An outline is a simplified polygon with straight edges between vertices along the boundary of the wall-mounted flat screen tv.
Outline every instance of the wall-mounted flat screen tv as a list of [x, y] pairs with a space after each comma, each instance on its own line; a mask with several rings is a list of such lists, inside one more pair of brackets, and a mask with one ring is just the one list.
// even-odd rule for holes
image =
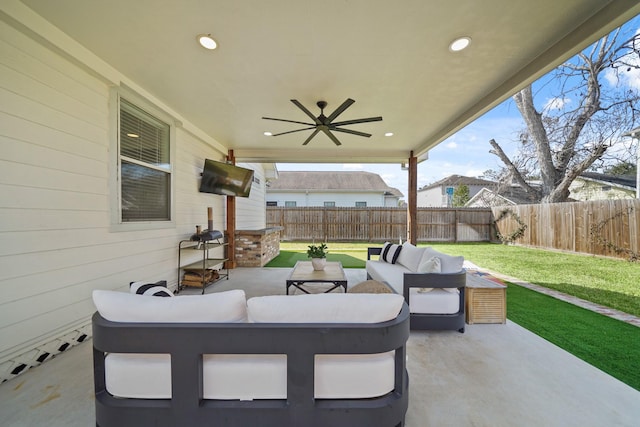
[[229, 164], [208, 159], [205, 160], [200, 187], [200, 192], [217, 194], [221, 195], [243, 197], [249, 197], [253, 179], [254, 171], [252, 170]]

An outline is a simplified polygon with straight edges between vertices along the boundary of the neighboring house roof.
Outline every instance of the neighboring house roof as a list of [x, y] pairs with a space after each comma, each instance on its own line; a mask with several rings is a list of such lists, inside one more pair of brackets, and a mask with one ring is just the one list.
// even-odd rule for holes
[[382, 192], [386, 195], [399, 197], [403, 197], [403, 193], [395, 188], [389, 187], [379, 175], [371, 172], [353, 171], [280, 171], [278, 179], [271, 181], [269, 186], [266, 192], [281, 191], [347, 191]]
[[620, 176], [604, 174], [600, 173], [588, 172], [583, 172], [577, 179], [581, 179], [610, 185], [619, 187], [623, 189], [634, 191], [636, 190], [637, 182], [637, 177], [633, 175], [624, 175]]
[[522, 187], [516, 185], [497, 191], [494, 189], [483, 188], [468, 201], [464, 206], [477, 207], [482, 207], [508, 205], [533, 204], [540, 202], [535, 197], [527, 193]]
[[428, 185], [424, 186], [417, 191], [429, 190], [430, 189], [440, 187], [450, 187], [454, 186], [465, 185], [469, 186], [472, 185], [476, 186], [493, 187], [497, 186], [496, 182], [476, 178], [457, 175], [452, 175], [443, 179]]
[[525, 191], [521, 186], [517, 185], [512, 185], [505, 188], [501, 188], [497, 191], [501, 196], [507, 198], [515, 204], [534, 204], [540, 202], [537, 195], [533, 195]]
[[486, 207], [508, 205], [515, 205], [516, 203], [500, 195], [496, 192], [487, 188], [483, 188], [472, 197], [469, 200], [465, 205], [467, 207]]

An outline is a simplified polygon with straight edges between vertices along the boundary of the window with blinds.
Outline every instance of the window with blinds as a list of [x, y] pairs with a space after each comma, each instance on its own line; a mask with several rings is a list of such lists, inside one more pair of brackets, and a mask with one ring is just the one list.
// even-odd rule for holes
[[171, 199], [170, 126], [124, 99], [120, 97], [119, 124], [119, 154], [121, 202], [121, 222], [149, 221], [171, 221]]

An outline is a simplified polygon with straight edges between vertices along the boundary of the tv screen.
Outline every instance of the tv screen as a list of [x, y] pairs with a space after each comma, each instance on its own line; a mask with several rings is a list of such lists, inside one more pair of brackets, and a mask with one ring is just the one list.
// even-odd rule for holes
[[254, 171], [252, 170], [225, 163], [207, 159], [206, 158], [203, 170], [200, 188], [200, 192], [217, 194], [221, 195], [243, 197], [249, 197], [252, 184]]

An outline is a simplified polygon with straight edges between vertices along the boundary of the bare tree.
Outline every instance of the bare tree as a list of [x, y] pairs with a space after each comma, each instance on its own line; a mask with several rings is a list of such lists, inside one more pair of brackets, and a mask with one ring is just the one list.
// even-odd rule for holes
[[[514, 95], [513, 99], [527, 127], [519, 136], [520, 144], [518, 154], [511, 159], [493, 138], [490, 142], [492, 148], [491, 153], [499, 157], [505, 166], [502, 174], [507, 180], [517, 182], [533, 199], [546, 203], [566, 201], [569, 196], [569, 185], [585, 170], [609, 160], [605, 153], [620, 160], [629, 159], [631, 148], [627, 138], [621, 137], [625, 132], [637, 126], [640, 114], [640, 33], [624, 37], [623, 29], [618, 29], [559, 67], [549, 77], [535, 83], [539, 91], [545, 90], [556, 95], [538, 110], [535, 105], [533, 86], [529, 85]], [[531, 184], [530, 177], [539, 178], [540, 186]]]

